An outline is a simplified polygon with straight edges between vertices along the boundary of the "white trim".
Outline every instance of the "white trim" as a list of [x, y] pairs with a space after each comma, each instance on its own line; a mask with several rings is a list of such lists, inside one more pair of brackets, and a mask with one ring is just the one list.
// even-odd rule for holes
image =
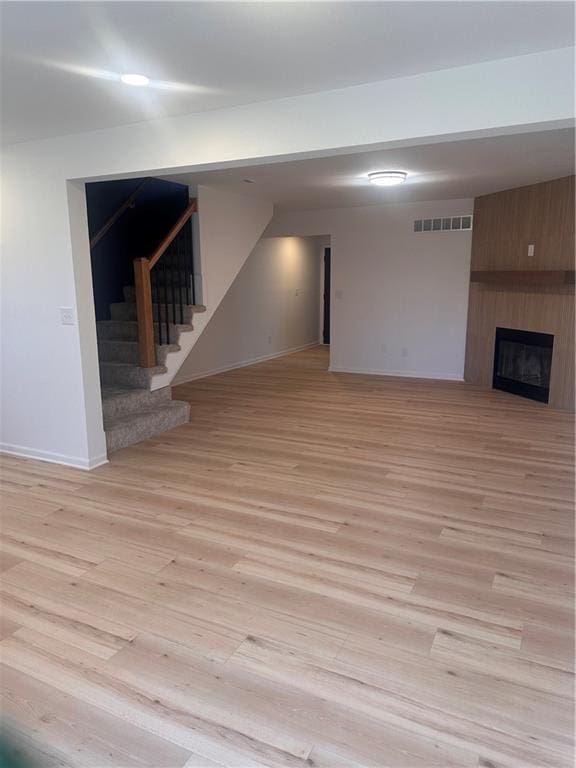
[[250, 366], [276, 358], [295, 353], [311, 347], [315, 347], [320, 345], [320, 341], [315, 341], [303, 345], [278, 352], [254, 358], [230, 365], [213, 369], [199, 373], [181, 380], [176, 380], [172, 382], [171, 386], [175, 386], [222, 373], [232, 370]]
[[349, 368], [330, 366], [328, 372], [339, 373], [345, 373], [369, 375], [373, 375], [387, 377], [436, 380], [464, 382], [464, 378], [453, 374], [419, 371], [394, 371], [373, 369]]
[[83, 470], [92, 470], [109, 462], [106, 454], [89, 459], [85, 459], [47, 451], [41, 451], [21, 446], [4, 443], [0, 443], [0, 454], [8, 455], [22, 458], [26, 458], [64, 465]]

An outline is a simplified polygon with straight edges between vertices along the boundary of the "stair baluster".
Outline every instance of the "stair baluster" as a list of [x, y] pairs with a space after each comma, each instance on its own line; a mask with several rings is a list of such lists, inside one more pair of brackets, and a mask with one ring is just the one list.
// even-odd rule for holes
[[[197, 210], [197, 201], [193, 199], [155, 251], [147, 258], [134, 259], [135, 290], [138, 325], [139, 355], [140, 367], [149, 368], [156, 366], [156, 343], [154, 329], [154, 320], [158, 325], [158, 340], [161, 345], [165, 335], [167, 344], [170, 344], [170, 322], [177, 323], [177, 304], [179, 308], [180, 323], [184, 323], [184, 308], [180, 268], [180, 252], [183, 253], [184, 271], [183, 275], [187, 305], [190, 304], [190, 292], [193, 304], [195, 301], [194, 274], [190, 218]], [[172, 304], [172, 309], [170, 314], [169, 292]], [[157, 313], [154, 318], [154, 307]], [[164, 306], [162, 311], [162, 296]]]

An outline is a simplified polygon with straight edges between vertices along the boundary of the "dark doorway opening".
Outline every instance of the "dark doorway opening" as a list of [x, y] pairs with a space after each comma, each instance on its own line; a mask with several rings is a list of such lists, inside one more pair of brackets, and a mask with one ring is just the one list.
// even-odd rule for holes
[[323, 344], [330, 344], [330, 295], [331, 273], [331, 248], [327, 246], [324, 250], [324, 279], [323, 302]]
[[554, 335], [503, 328], [496, 328], [493, 382], [493, 387], [548, 404]]

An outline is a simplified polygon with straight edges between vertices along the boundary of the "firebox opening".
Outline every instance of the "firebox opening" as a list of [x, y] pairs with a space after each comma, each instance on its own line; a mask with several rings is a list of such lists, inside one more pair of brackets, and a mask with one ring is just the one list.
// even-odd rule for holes
[[494, 360], [493, 387], [548, 404], [554, 335], [550, 334], [503, 328], [496, 328], [496, 336]]

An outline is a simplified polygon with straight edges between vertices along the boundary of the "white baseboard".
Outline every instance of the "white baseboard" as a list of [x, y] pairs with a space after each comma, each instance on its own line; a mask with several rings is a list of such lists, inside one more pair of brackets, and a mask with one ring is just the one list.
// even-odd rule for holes
[[344, 367], [330, 366], [329, 371], [336, 373], [346, 373], [399, 378], [406, 378], [428, 380], [439, 380], [444, 381], [465, 382], [463, 377], [452, 374], [422, 371], [401, 371], [357, 368], [351, 367]]
[[89, 459], [85, 459], [47, 451], [42, 451], [21, 446], [13, 445], [4, 443], [0, 443], [0, 454], [49, 462], [67, 466], [83, 470], [92, 470], [109, 462], [106, 454]]
[[246, 360], [233, 364], [201, 372], [192, 376], [181, 379], [176, 379], [172, 382], [171, 386], [183, 384], [229, 371], [253, 365], [290, 354], [292, 354], [309, 348], [318, 346], [320, 342], [315, 341], [300, 346]]

